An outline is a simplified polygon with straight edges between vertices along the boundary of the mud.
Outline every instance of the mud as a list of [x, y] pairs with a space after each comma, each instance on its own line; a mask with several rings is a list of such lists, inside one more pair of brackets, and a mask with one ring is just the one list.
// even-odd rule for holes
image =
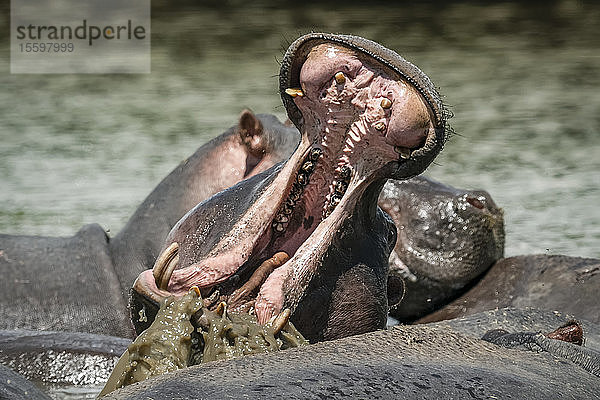
[[134, 383], [143, 381], [151, 377], [201, 363], [219, 360], [226, 360], [251, 354], [266, 353], [309, 344], [289, 321], [289, 312], [272, 319], [264, 325], [258, 324], [255, 315], [227, 311], [227, 304], [221, 303], [213, 312], [205, 306], [199, 290], [195, 287], [180, 299], [172, 296], [162, 301], [157, 315], [152, 325], [139, 336], [128, 348], [119, 360], [105, 386], [99, 396], [101, 397], [115, 390]]

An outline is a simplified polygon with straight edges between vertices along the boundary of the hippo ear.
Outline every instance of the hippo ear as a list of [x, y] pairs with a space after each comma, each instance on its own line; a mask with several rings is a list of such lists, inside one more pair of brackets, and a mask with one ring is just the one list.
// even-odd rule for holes
[[401, 302], [404, 297], [405, 292], [406, 288], [405, 283], [403, 279], [395, 275], [389, 274], [388, 277], [387, 287], [388, 307], [393, 308], [397, 307]]
[[261, 154], [264, 150], [263, 126], [259, 119], [250, 110], [246, 109], [240, 115], [238, 126], [238, 131], [243, 142], [249, 149], [253, 153]]

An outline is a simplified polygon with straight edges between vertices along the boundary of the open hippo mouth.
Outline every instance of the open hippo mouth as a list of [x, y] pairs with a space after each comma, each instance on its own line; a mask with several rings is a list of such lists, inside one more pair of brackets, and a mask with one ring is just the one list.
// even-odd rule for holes
[[[208, 215], [205, 211], [211, 201], [201, 203], [178, 222], [169, 234], [165, 247], [154, 268], [141, 274], [134, 285], [132, 306], [137, 300], [157, 302], [168, 295], [183, 295], [193, 286], [200, 287], [206, 305], [211, 309], [225, 300], [230, 308], [257, 314], [258, 322], [263, 323], [288, 308], [294, 313], [312, 280], [319, 271], [328, 248], [334, 242], [344, 222], [352, 216], [366, 190], [375, 182], [384, 182], [388, 178], [402, 179], [421, 173], [439, 152], [446, 139], [446, 113], [436, 90], [426, 75], [394, 52], [374, 42], [355, 36], [324, 34], [308, 34], [296, 40], [285, 53], [280, 74], [280, 92], [289, 117], [302, 134], [301, 142], [291, 157], [285, 162], [233, 188], [229, 197], [222, 195], [211, 202], [220, 207], [219, 201], [237, 202], [242, 207], [244, 192], [253, 197], [245, 209], [234, 216], [225, 209]], [[207, 232], [221, 224], [232, 225], [217, 239], [211, 239]], [[376, 210], [376, 196], [371, 196]]]

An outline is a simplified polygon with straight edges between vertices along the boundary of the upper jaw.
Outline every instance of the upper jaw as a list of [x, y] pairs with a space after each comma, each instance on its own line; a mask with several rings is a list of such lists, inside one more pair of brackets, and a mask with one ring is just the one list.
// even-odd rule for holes
[[[305, 88], [301, 81], [304, 64], [314, 48], [324, 44], [347, 50], [355, 55], [355, 59], [367, 60], [369, 64], [404, 83], [420, 96], [428, 112], [430, 127], [424, 140], [420, 142], [397, 140], [392, 145], [402, 147], [397, 151], [402, 152], [399, 163], [397, 156], [393, 161], [397, 163], [394, 174], [388, 178], [403, 179], [417, 175], [424, 171], [442, 149], [451, 132], [446, 122], [451, 115], [442, 102], [440, 96], [432, 82], [420, 69], [397, 54], [375, 42], [357, 36], [322, 33], [312, 33], [300, 37], [290, 45], [283, 58], [279, 77], [281, 98], [290, 119], [301, 132], [305, 132], [305, 125], [310, 122], [300, 104], [305, 99], [289, 96], [289, 88]], [[339, 70], [352, 78], [358, 69], [355, 62], [351, 61], [339, 66]], [[392, 124], [397, 113], [392, 113]]]

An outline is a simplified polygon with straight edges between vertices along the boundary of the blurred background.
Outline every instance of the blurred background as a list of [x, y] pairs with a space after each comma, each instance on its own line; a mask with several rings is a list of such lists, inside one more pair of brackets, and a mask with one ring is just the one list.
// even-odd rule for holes
[[232, 125], [243, 108], [286, 118], [277, 90], [278, 61], [288, 44], [300, 35], [313, 30], [361, 35], [391, 47], [421, 68], [436, 83], [455, 116], [450, 122], [457, 133], [426, 174], [436, 179], [458, 187], [488, 190], [505, 211], [507, 238], [506, 255], [537, 253], [600, 257], [600, 4], [564, 0], [532, 2], [419, 2], [414, 4], [314, 2], [276, 7], [264, 2], [211, 2], [205, 3], [154, 1], [152, 7], [152, 73], [144, 75], [11, 75], [9, 65], [9, 4], [2, 3], [0, 53], [0, 232], [13, 234], [72, 235], [85, 223], [98, 222], [114, 236], [139, 204], [167, 173], [203, 143]]

